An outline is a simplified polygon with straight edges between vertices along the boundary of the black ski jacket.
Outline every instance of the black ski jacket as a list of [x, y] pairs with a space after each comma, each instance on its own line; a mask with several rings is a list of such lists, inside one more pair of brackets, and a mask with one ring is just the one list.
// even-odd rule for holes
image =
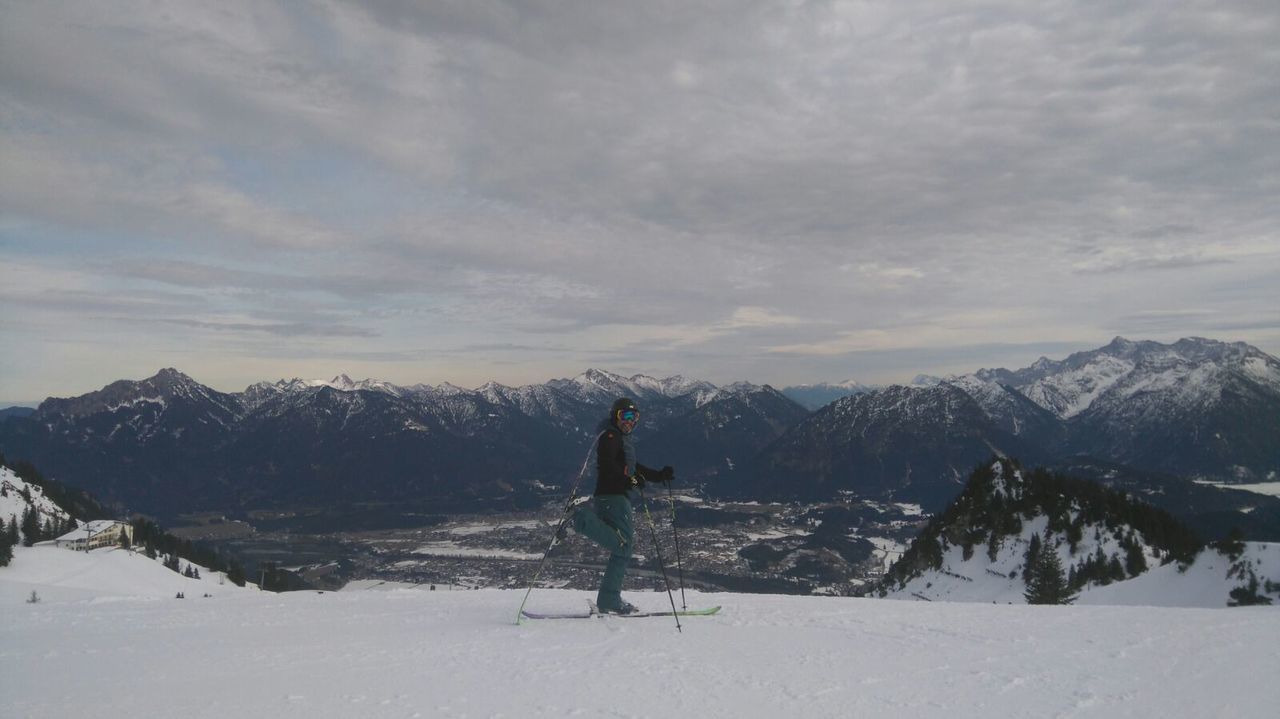
[[610, 424], [604, 430], [597, 443], [597, 483], [594, 495], [626, 495], [632, 487], [630, 476], [637, 473], [643, 477], [657, 478], [661, 472], [638, 463], [633, 467], [627, 467], [625, 443], [627, 439], [616, 425]]

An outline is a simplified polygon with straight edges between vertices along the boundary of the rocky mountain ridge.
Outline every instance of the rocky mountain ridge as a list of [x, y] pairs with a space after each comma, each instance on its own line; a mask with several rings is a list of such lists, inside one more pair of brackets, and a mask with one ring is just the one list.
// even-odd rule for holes
[[[1280, 361], [1247, 345], [1192, 338], [1169, 345], [1118, 339], [1096, 351], [1077, 353], [1060, 362], [1043, 359], [1023, 371], [988, 370], [844, 397], [813, 413], [757, 456], [754, 476], [741, 487], [758, 495], [817, 499], [851, 491], [865, 497], [919, 502], [931, 509], [940, 509], [958, 494], [966, 472], [978, 460], [992, 453], [1044, 465], [1105, 463], [1116, 469], [1090, 474], [1099, 481], [1126, 481], [1154, 495], [1176, 488], [1153, 476], [1224, 481], [1270, 482], [1280, 478]], [[1220, 510], [1225, 498], [1240, 512], [1258, 507], [1236, 493], [1193, 498], [1180, 490], [1179, 515], [1203, 513], [1208, 503]], [[1280, 520], [1266, 507], [1271, 534], [1280, 533]]]
[[1141, 493], [1214, 535], [1238, 524], [1265, 537], [1280, 533], [1280, 514], [1273, 498], [1193, 484], [1189, 479], [1275, 481], [1280, 466], [1280, 361], [1247, 345], [1192, 338], [1169, 345], [1118, 339], [1103, 347], [1058, 361], [1043, 359], [1020, 371], [998, 369], [851, 394], [811, 412], [772, 388], [744, 382], [723, 386], [684, 377], [623, 376], [595, 369], [568, 378], [515, 388], [491, 382], [472, 390], [447, 384], [403, 386], [341, 375], [325, 381], [295, 379], [257, 383], [238, 393], [220, 393], [170, 368], [139, 382], [122, 381], [77, 398], [46, 400], [34, 414], [0, 422], [0, 448], [112, 500], [155, 511], [268, 506], [293, 503], [442, 502], [441, 506], [529, 503], [572, 478], [609, 403], [622, 394], [641, 404], [640, 457], [677, 467], [681, 481], [701, 486], [710, 494], [742, 498], [828, 500], [850, 497], [915, 502], [937, 511], [957, 496], [973, 463], [994, 454], [1043, 465], [1081, 467], [1091, 479]]
[[642, 455], [667, 463], [678, 460], [683, 480], [694, 481], [746, 462], [757, 447], [769, 443], [807, 412], [770, 387], [743, 383], [722, 387], [681, 377], [620, 376], [597, 369], [537, 386], [509, 387], [492, 382], [475, 389], [420, 384], [409, 387], [339, 375], [330, 381], [287, 380], [254, 384], [241, 393], [219, 393], [170, 367], [142, 381], [121, 381], [74, 399], [47, 399], [32, 416], [7, 421], [0, 430], [0, 446], [109, 499], [136, 509], [160, 513], [281, 503], [440, 500], [468, 503], [535, 501], [537, 488], [563, 485], [575, 476], [581, 455], [616, 396], [632, 396], [643, 409]]

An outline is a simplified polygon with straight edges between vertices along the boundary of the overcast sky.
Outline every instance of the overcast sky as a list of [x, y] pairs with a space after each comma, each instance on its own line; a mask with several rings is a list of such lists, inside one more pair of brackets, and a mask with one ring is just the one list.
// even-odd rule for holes
[[599, 367], [613, 371], [785, 384], [852, 379], [879, 383], [1032, 361], [1105, 345], [1113, 336], [1166, 341], [1200, 335], [1280, 351], [1280, 8], [1276, 1], [1042, 2], [511, 1], [270, 3], [220, 2], [0, 2], [0, 401], [74, 395], [171, 365], [216, 388], [234, 392], [257, 380], [347, 374], [405, 383], [528, 384]]

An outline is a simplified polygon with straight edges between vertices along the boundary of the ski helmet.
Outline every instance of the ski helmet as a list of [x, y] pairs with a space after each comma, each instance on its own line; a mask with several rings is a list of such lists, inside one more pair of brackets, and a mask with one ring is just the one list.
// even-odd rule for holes
[[632, 421], [638, 420], [639, 411], [634, 401], [629, 398], [621, 397], [614, 402], [611, 408], [610, 416], [611, 422], [618, 423], [622, 420], [622, 416], [624, 412], [630, 412], [634, 413], [634, 417]]

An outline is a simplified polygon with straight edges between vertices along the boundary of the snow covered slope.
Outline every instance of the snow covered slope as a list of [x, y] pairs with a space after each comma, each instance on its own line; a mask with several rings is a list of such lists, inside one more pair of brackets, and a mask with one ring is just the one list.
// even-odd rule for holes
[[[1222, 606], [1230, 600], [1228, 594], [1230, 590], [1247, 583], [1247, 576], [1241, 576], [1241, 568], [1252, 569], [1260, 579], [1280, 579], [1280, 543], [1245, 543], [1245, 551], [1239, 559], [1233, 560], [1213, 549], [1204, 550], [1190, 566], [1183, 567], [1176, 563], [1156, 567], [1135, 578], [1101, 587], [1093, 587], [1081, 594], [1076, 603], [1088, 605], [1153, 605], [1189, 607], [1209, 607]], [[1280, 605], [1280, 593], [1260, 589], [1259, 593], [1268, 595], [1276, 605]]]
[[[257, 591], [252, 584], [245, 589], [225, 580], [224, 575], [196, 565], [200, 579], [188, 578], [164, 567], [160, 561], [149, 559], [143, 553], [115, 548], [101, 548], [86, 553], [48, 545], [16, 547], [10, 566], [0, 568], [0, 604], [9, 605], [29, 598], [33, 590], [43, 602], [93, 601], [107, 599], [172, 599], [180, 592], [189, 598], [202, 598], [207, 593], [217, 598]], [[191, 564], [185, 560], [179, 560], [184, 570]]]
[[41, 487], [27, 482], [20, 478], [8, 467], [0, 466], [0, 518], [11, 525], [16, 519], [20, 523], [24, 514], [29, 507], [38, 513], [42, 526], [47, 520], [66, 522], [70, 520], [69, 515], [55, 504], [44, 492]]
[[[522, 592], [406, 590], [291, 594], [246, 593], [232, 601], [54, 601], [25, 605], [0, 570], [0, 698], [5, 716], [42, 718], [86, 715], [214, 717], [665, 717], [896, 717], [962, 719], [969, 717], [1272, 717], [1280, 698], [1274, 670], [1280, 663], [1280, 611], [1266, 607], [1230, 610], [1023, 606], [900, 602], [864, 599], [689, 593], [690, 604], [723, 604], [719, 616], [687, 619], [680, 634], [670, 618], [511, 621]], [[536, 590], [530, 604], [539, 609], [580, 609], [591, 595], [582, 591]], [[665, 594], [630, 594], [643, 609], [667, 605]]]
[[[1246, 579], [1236, 575], [1231, 569], [1238, 564], [1213, 549], [1206, 549], [1198, 555], [1195, 562], [1185, 567], [1176, 562], [1156, 566], [1135, 577], [1103, 586], [1089, 585], [1081, 591], [1074, 603], [1084, 605], [1127, 605], [1131, 606], [1219, 608], [1229, 606], [1231, 590], [1246, 584]], [[912, 579], [900, 589], [889, 593], [889, 598], [939, 601], [1025, 604], [1026, 585], [1020, 575], [1023, 563], [1019, 551], [1025, 551], [1028, 542], [1024, 539], [1013, 543], [993, 561], [980, 551], [967, 561], [963, 559], [961, 547], [950, 547], [944, 555], [942, 567]], [[1242, 559], [1253, 568], [1261, 581], [1280, 579], [1280, 543], [1246, 543], [1247, 551]], [[1066, 545], [1056, 547], [1066, 568], [1081, 555], [1069, 555]], [[1027, 526], [1027, 532], [1042, 531], [1047, 521], [1042, 519]], [[1258, 590], [1280, 607], [1280, 593]]]
[[1087, 604], [1119, 603], [1158, 606], [1225, 607], [1232, 601], [1232, 591], [1253, 584], [1256, 594], [1280, 605], [1280, 543], [1241, 543], [1235, 556], [1227, 557], [1214, 547], [1204, 548], [1191, 532], [1167, 514], [1097, 485], [1036, 470], [1026, 472], [1005, 459], [974, 471], [962, 495], [926, 528], [887, 576], [883, 587], [889, 597], [933, 601], [1024, 603], [1029, 557], [1038, 552], [1054, 552], [1066, 580], [1081, 592], [1078, 601]]

